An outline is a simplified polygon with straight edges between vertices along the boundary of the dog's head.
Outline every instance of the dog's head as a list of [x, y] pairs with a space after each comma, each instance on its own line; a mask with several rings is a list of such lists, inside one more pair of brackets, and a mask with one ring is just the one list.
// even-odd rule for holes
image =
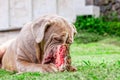
[[70, 55], [69, 50], [70, 45], [72, 44], [74, 39], [74, 35], [76, 34], [76, 30], [74, 26], [66, 21], [63, 17], [58, 16], [54, 15], [50, 16], [51, 15], [41, 16], [38, 20], [36, 20], [31, 28], [32, 28], [32, 32], [34, 36], [36, 43], [40, 44], [40, 46], [42, 42], [42, 46], [40, 47], [43, 47], [44, 54], [42, 63], [45, 64], [54, 63], [57, 67], [62, 69], [62, 68], [66, 67], [69, 62], [66, 61], [66, 60], [69, 56]]

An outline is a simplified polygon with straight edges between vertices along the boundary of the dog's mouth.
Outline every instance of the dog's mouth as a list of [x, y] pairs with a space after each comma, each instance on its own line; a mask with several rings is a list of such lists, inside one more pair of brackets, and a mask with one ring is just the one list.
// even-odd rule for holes
[[58, 45], [57, 47], [53, 47], [50, 51], [51, 52], [47, 55], [46, 56], [43, 61], [43, 64], [47, 64], [51, 63], [55, 64], [57, 68], [63, 67], [65, 64], [66, 51], [67, 49], [65, 45]]

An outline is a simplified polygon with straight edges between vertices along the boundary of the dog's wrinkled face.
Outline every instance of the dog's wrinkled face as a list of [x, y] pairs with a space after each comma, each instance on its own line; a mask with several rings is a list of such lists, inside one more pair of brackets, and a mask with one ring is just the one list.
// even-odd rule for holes
[[36, 21], [35, 21], [33, 25], [32, 23], [31, 30], [32, 32], [36, 42], [37, 43], [41, 45], [43, 53], [42, 55], [44, 55], [42, 59], [42, 64], [47, 64], [51, 63], [55, 64], [58, 69], [61, 70], [62, 70], [67, 67], [70, 63], [69, 58], [70, 58], [69, 54], [70, 56], [69, 49], [70, 45], [73, 41], [73, 38], [76, 32], [76, 30], [74, 26], [66, 21], [65, 19], [59, 16], [44, 16], [42, 17]]
[[67, 58], [69, 58], [70, 52], [69, 54], [69, 49], [70, 45], [73, 41], [73, 36], [74, 38], [75, 31], [73, 27], [74, 26], [65, 21], [61, 19], [62, 20], [55, 21], [57, 22], [51, 25], [50, 24], [48, 29], [46, 29], [46, 30], [44, 38], [45, 44], [44, 49], [44, 53], [43, 64], [45, 64], [54, 63], [58, 69], [62, 71], [63, 70], [71, 63], [68, 61], [67, 62]]

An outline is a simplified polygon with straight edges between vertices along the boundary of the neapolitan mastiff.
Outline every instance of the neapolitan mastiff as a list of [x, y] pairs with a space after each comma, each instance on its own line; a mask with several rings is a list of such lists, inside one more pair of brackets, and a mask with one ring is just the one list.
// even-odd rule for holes
[[0, 52], [0, 57], [2, 68], [10, 71], [23, 72], [42, 72], [42, 73], [46, 72], [50, 72], [65, 71], [65, 70], [69, 71], [73, 71], [77, 70], [75, 68], [71, 66], [71, 61], [69, 49], [70, 49], [70, 45], [73, 41], [74, 36], [76, 32], [76, 30], [74, 26], [66, 21], [64, 18], [56, 15], [44, 15], [37, 19], [32, 22], [29, 23], [24, 26], [17, 37], [17, 38], [10, 41], [2, 46], [1, 45]]

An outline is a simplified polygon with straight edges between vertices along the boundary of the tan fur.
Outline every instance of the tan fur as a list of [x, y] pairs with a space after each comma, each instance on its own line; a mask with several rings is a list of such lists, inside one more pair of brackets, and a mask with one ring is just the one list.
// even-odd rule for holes
[[[70, 45], [73, 41], [74, 34], [76, 33], [74, 26], [69, 23], [63, 18], [59, 16], [55, 15], [44, 15], [46, 16], [42, 16], [36, 20], [24, 26], [20, 33], [15, 40], [13, 40], [6, 50], [6, 51], [2, 59], [2, 68], [7, 70], [21, 72], [56, 72], [60, 69], [57, 69], [55, 65], [51, 63], [49, 64], [44, 64], [43, 61], [46, 56], [50, 54], [49, 53], [53, 46], [55, 46], [63, 44], [67, 46], [68, 47], [67, 52], [69, 57], [70, 53], [69, 52], [69, 47]], [[72, 69], [71, 65], [71, 59], [68, 59], [69, 67], [69, 68], [71, 67], [68, 71]], [[68, 69], [67, 67], [66, 69]]]
[[16, 38], [12, 39], [11, 39], [1, 45], [0, 46], [0, 69], [1, 67], [1, 61], [3, 56], [6, 51], [6, 50], [15, 39]]

